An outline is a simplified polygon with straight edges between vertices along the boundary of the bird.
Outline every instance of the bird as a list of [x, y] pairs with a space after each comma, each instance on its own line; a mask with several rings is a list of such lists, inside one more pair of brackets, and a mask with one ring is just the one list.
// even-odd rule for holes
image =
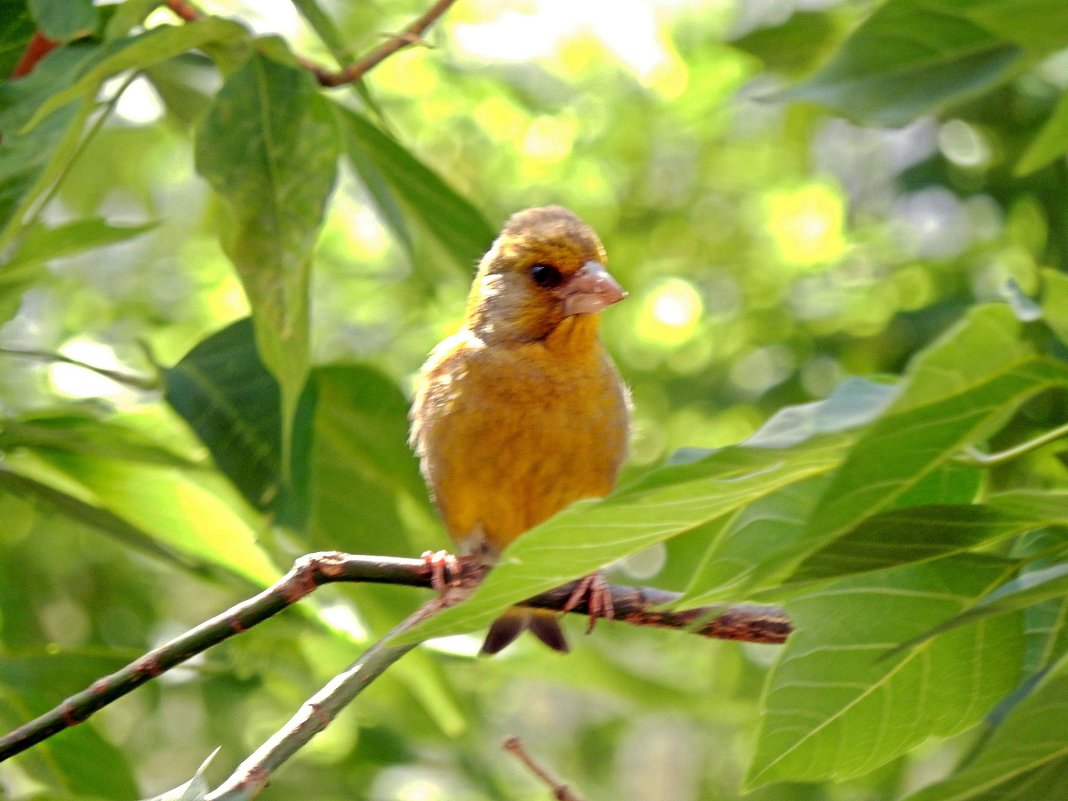
[[[440, 517], [460, 554], [490, 567], [509, 543], [576, 501], [610, 494], [627, 454], [631, 419], [630, 392], [598, 336], [599, 312], [627, 296], [607, 269], [605, 250], [595, 231], [573, 212], [559, 205], [525, 209], [510, 216], [479, 264], [467, 299], [463, 327], [432, 350], [417, 378], [410, 416], [410, 441]], [[526, 629], [555, 651], [566, 652], [569, 648], [553, 612], [512, 608], [491, 625], [480, 653], [496, 654]], [[598, 573], [584, 581], [592, 612], [597, 603], [592, 594], [605, 586]]]

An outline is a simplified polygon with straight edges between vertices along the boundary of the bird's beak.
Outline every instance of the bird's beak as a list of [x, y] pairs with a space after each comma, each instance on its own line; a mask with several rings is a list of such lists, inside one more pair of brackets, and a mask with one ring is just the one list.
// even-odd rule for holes
[[580, 314], [593, 314], [625, 298], [627, 294], [600, 262], [588, 261], [560, 288], [564, 301], [564, 316]]

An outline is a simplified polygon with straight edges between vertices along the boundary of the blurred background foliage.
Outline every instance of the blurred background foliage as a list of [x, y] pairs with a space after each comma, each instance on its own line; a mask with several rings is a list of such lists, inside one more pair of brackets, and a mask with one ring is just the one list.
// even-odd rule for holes
[[[1068, 29], [1058, 3], [943, 2], [944, 10], [982, 6], [992, 15], [984, 36], [931, 25], [931, 42], [893, 41], [858, 70], [837, 48], [872, 14], [918, 14], [919, 4], [793, 0], [663, 0], [604, 2], [462, 0], [425, 36], [431, 48], [411, 47], [380, 64], [361, 87], [330, 90], [330, 98], [356, 111], [337, 146], [346, 155], [314, 249], [309, 333], [320, 446], [310, 458], [326, 496], [278, 507], [273, 528], [255, 508], [272, 476], [233, 486], [214, 469], [198, 437], [196, 382], [244, 361], [216, 343], [200, 362], [190, 350], [251, 311], [240, 280], [224, 250], [226, 208], [197, 171], [193, 141], [221, 85], [226, 43], [215, 43], [104, 81], [87, 136], [56, 184], [13, 219], [17, 179], [4, 188], [6, 274], [0, 274], [0, 345], [152, 379], [161, 370], [169, 396], [56, 359], [0, 355], [1, 436], [8, 466], [67, 494], [63, 503], [8, 482], [1, 486], [0, 721], [12, 727], [141, 652], [234, 603], [298, 553], [324, 548], [407, 555], [444, 544], [404, 442], [404, 411], [414, 375], [430, 347], [459, 326], [473, 265], [502, 219], [523, 206], [567, 204], [599, 231], [628, 300], [604, 314], [604, 337], [634, 393], [636, 427], [629, 476], [685, 447], [718, 448], [743, 441], [780, 407], [825, 397], [847, 377], [900, 373], [911, 356], [979, 302], [1007, 301], [1026, 315], [1049, 267], [1062, 272], [1067, 247]], [[734, 799], [751, 751], [758, 695], [774, 650], [605, 624], [577, 647], [566, 663], [526, 642], [496, 660], [470, 660], [477, 638], [460, 636], [411, 654], [278, 776], [265, 798], [542, 799], [546, 793], [499, 749], [511, 732], [589, 798]], [[256, 746], [367, 640], [415, 606], [413, 590], [332, 588], [318, 593], [307, 614], [291, 612], [168, 675], [0, 771], [4, 797], [144, 797], [185, 781], [216, 744], [228, 766]], [[323, 3], [334, 26], [316, 23], [314, 2], [212, 2], [201, 6], [318, 62], [367, 51], [425, 9], [425, 2]], [[891, 799], [944, 773], [976, 736], [927, 743], [864, 777], [839, 784], [782, 784], [754, 791], [752, 799]], [[118, 9], [81, 3], [85, 25], [60, 14], [73, 50], [141, 11], [146, 29], [178, 22], [169, 11], [131, 0]], [[1, 63], [7, 75], [53, 4], [4, 0]], [[20, 92], [55, 93], [32, 76], [3, 84], [5, 178], [22, 170]], [[1065, 421], [1063, 394], [1034, 401], [1001, 435], [1007, 444]], [[675, 585], [662, 548], [629, 559], [620, 574], [630, 581]], [[249, 418], [279, 414], [256, 372], [234, 378]], [[1031, 482], [1063, 487], [1064, 465], [1054, 459], [1028, 464]], [[252, 433], [273, 466], [286, 446], [268, 431]], [[850, 68], [876, 77], [835, 83]], [[924, 46], [957, 58], [923, 60]], [[883, 79], [881, 58], [902, 68]]]

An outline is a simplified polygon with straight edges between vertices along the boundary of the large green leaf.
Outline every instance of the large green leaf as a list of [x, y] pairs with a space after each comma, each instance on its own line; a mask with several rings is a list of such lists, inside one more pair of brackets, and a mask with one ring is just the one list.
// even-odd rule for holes
[[1011, 76], [1023, 62], [1024, 51], [1016, 44], [978, 23], [969, 15], [975, 0], [889, 0], [880, 6], [847, 40], [826, 65], [807, 80], [782, 94], [786, 99], [815, 101], [861, 121], [889, 125], [902, 125], [924, 113], [989, 89]]
[[217, 96], [196, 141], [196, 168], [225, 200], [231, 216], [223, 233], [224, 248], [236, 267], [250, 301], [261, 358], [278, 380], [282, 390], [283, 451], [287, 453], [292, 423], [308, 369], [308, 285], [311, 254], [337, 172], [338, 133], [331, 109], [319, 95], [314, 81], [307, 71], [274, 60], [261, 52], [254, 52], [246, 63], [233, 72]]
[[949, 778], [909, 796], [907, 801], [1048, 801], [1058, 801], [1064, 797], [1065, 780], [1068, 775], [1068, 655], [1065, 655], [1011, 710], [985, 743], [983, 749], [968, 763]]
[[345, 127], [348, 156], [374, 195], [385, 218], [392, 226], [403, 243], [408, 236], [406, 228], [394, 205], [391, 194], [401, 199], [416, 219], [423, 224], [452, 256], [458, 265], [467, 273], [490, 245], [495, 233], [482, 215], [465, 199], [448, 186], [439, 176], [368, 120], [353, 111], [337, 106], [336, 110]]
[[507, 606], [598, 569], [610, 562], [735, 511], [787, 485], [830, 471], [842, 460], [843, 437], [825, 436], [786, 450], [738, 447], [723, 449], [692, 463], [670, 465], [654, 471], [642, 480], [601, 501], [581, 501], [523, 535], [506, 549], [497, 565], [469, 599], [412, 629], [398, 641], [407, 642], [459, 632], [486, 625]]
[[279, 385], [260, 360], [256, 347], [251, 318], [243, 318], [200, 342], [173, 367], [163, 371], [165, 400], [183, 417], [212, 454], [216, 464], [249, 502], [258, 508], [267, 508], [279, 491], [281, 455], [281, 427]]
[[1005, 578], [1015, 564], [994, 558], [963, 555], [863, 577], [845, 579], [794, 599], [789, 608], [796, 627], [769, 680], [764, 697], [756, 750], [746, 783], [752, 787], [776, 781], [841, 780], [869, 772], [933, 736], [949, 736], [976, 724], [1019, 680], [1024, 650], [1020, 620], [1008, 618], [983, 622], [925, 643], [921, 648], [885, 656], [889, 648], [919, 631], [926, 622], [961, 610]]

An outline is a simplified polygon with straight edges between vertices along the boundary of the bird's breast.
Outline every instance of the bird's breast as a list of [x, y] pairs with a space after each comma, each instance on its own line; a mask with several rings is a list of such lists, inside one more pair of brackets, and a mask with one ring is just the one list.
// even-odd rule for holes
[[629, 402], [624, 384], [600, 346], [577, 358], [561, 358], [536, 342], [511, 348], [459, 347], [428, 371], [413, 416], [417, 429], [416, 442], [424, 471], [450, 534], [466, 549], [487, 548], [493, 552], [578, 499], [604, 496], [611, 491], [626, 451], [629, 432]]

